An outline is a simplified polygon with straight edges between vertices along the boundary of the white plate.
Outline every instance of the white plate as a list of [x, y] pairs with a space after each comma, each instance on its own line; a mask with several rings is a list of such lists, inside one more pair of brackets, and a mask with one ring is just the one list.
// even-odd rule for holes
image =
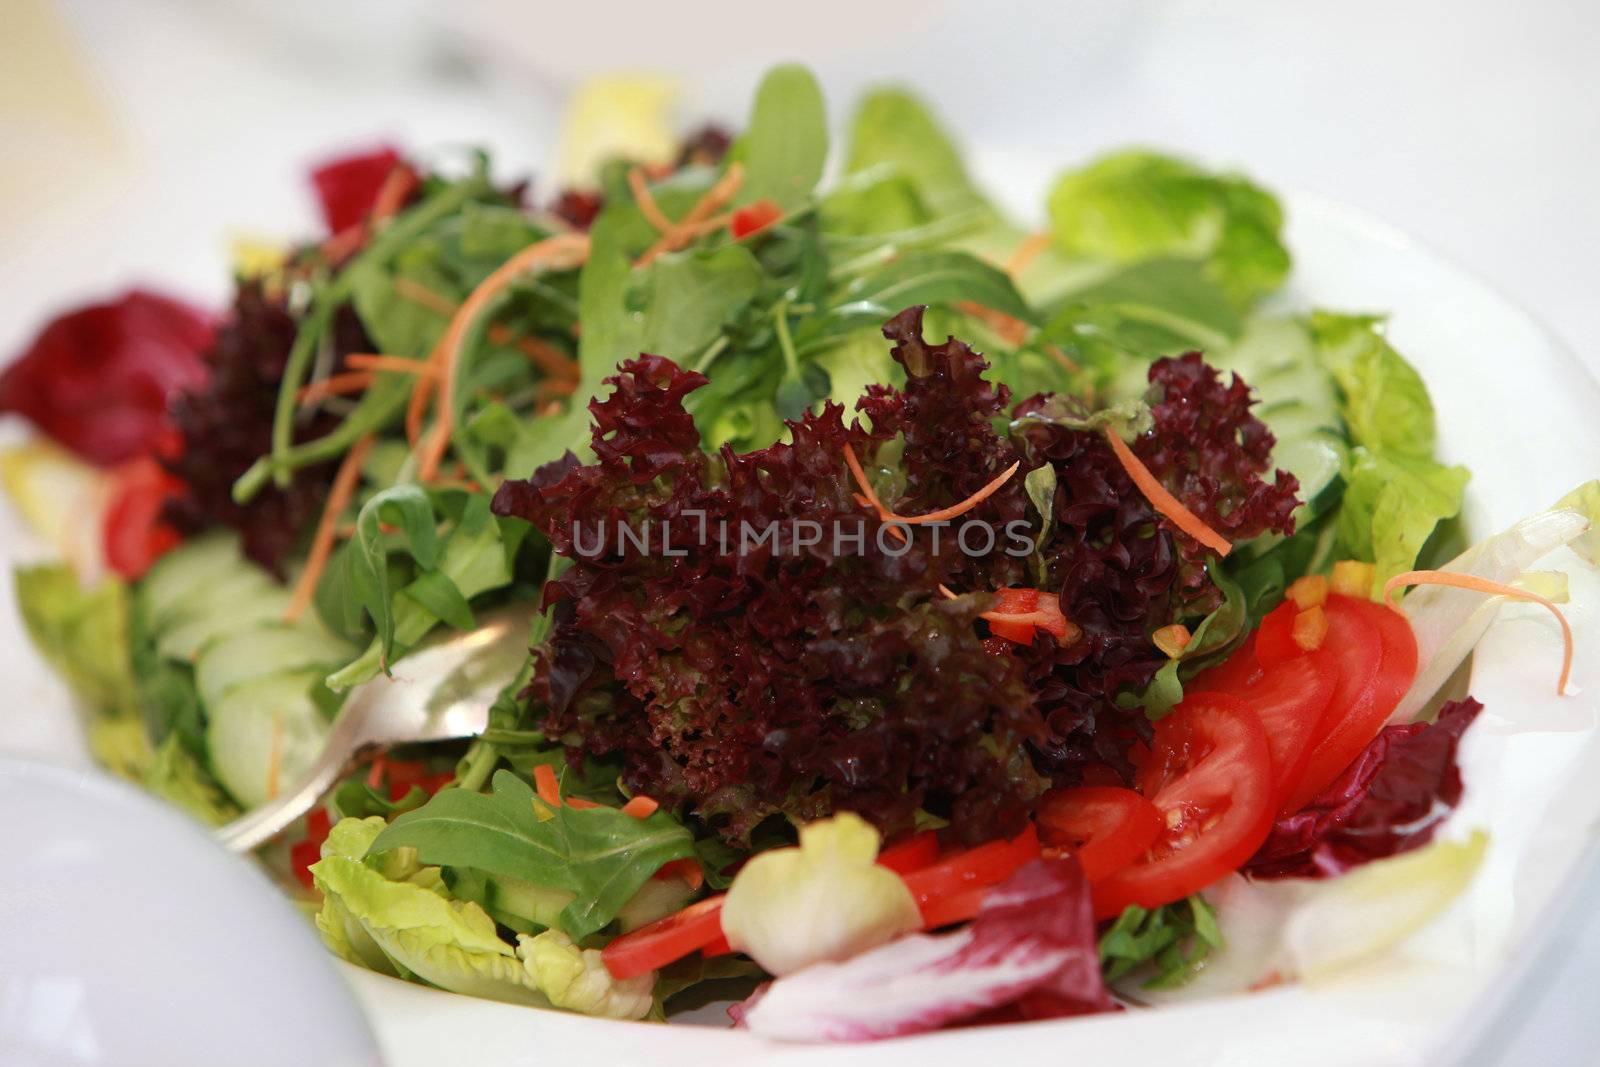
[[[345, 968], [393, 1067], [429, 1067], [471, 1059], [511, 1067], [600, 1054], [608, 1064], [786, 1063], [952, 1064], [1003, 1053], [1022, 1062], [1150, 1064], [1438, 1064], [1470, 1046], [1479, 1026], [1534, 958], [1592, 845], [1600, 805], [1600, 733], [1595, 727], [1600, 678], [1600, 580], [1565, 555], [1553, 563], [1571, 571], [1573, 602], [1567, 610], [1579, 644], [1573, 695], [1558, 701], [1552, 693], [1560, 640], [1548, 618], [1509, 608], [1479, 650], [1471, 689], [1489, 708], [1462, 748], [1468, 795], [1449, 832], [1487, 828], [1494, 840], [1484, 869], [1467, 896], [1444, 918], [1383, 960], [1322, 989], [1292, 987], [1145, 1012], [941, 1034], [870, 1045], [819, 1048], [770, 1046], [744, 1034], [700, 1027], [623, 1024], [472, 1000]], [[1392, 313], [1391, 337], [1424, 375], [1438, 408], [1441, 453], [1473, 470], [1465, 518], [1474, 537], [1503, 528], [1600, 472], [1600, 389], [1542, 328], [1490, 288], [1378, 223], [1322, 199], [1290, 195], [1288, 240], [1297, 262], [1290, 295], [1294, 304]], [[70, 715], [63, 691], [38, 661], [13, 651], [24, 640], [10, 617], [0, 621], [0, 646], [14, 678], [39, 700], [24, 721], [7, 727], [5, 747], [82, 759], [57, 725]], [[1047, 172], [1034, 161], [989, 157], [984, 171], [1012, 202], [1037, 203], [1036, 189], [1015, 186]], [[11, 557], [21, 551], [14, 525], [0, 526], [0, 544]]]

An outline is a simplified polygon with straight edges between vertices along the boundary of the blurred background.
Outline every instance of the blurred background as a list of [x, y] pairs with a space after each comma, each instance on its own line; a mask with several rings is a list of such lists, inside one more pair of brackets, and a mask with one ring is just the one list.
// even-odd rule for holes
[[[716, 0], [639, 3], [604, 0], [558, 5], [499, 0], [0, 0], [0, 357], [12, 354], [51, 311], [140, 282], [215, 305], [227, 293], [230, 246], [241, 240], [278, 241], [316, 228], [307, 165], [342, 150], [387, 142], [436, 154], [472, 144], [491, 148], [502, 175], [532, 175], [538, 195], [549, 196], [564, 101], [590, 76], [622, 70], [676, 78], [676, 111], [685, 127], [713, 118], [737, 126], [759, 72], [775, 60], [802, 59], [818, 73], [837, 118], [864, 84], [908, 82], [937, 104], [952, 131], [978, 149], [979, 175], [1034, 206], [1055, 168], [1123, 143], [1154, 144], [1245, 170], [1269, 188], [1314, 191], [1363, 209], [1481, 275], [1545, 324], [1593, 369], [1600, 370], [1600, 312], [1591, 253], [1600, 243], [1600, 94], [1593, 69], [1600, 5], [1567, 0], [1304, 4], [1183, 0], [1044, 0], [1008, 3], [818, 0], [787, 6]], [[1569, 922], [1556, 960], [1513, 1000], [1480, 1064], [1600, 1063], [1600, 1022], [1592, 1016], [1592, 980], [1600, 971], [1600, 923]], [[1600, 877], [1583, 898], [1600, 900]]]

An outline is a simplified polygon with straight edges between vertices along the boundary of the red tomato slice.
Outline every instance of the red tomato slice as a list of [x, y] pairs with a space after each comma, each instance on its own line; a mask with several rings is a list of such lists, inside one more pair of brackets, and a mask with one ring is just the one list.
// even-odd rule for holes
[[1232, 674], [1207, 672], [1191, 682], [1190, 691], [1205, 690], [1210, 683], [1224, 682], [1214, 690], [1241, 698], [1255, 712], [1266, 733], [1272, 758], [1274, 799], [1277, 804], [1285, 802], [1301, 780], [1313, 747], [1320, 737], [1320, 728], [1340, 681], [1340, 674], [1331, 657], [1320, 652], [1280, 662], [1269, 669], [1252, 664], [1253, 669], [1236, 668]]
[[688, 906], [680, 911], [616, 938], [602, 950], [602, 960], [613, 977], [622, 981], [658, 969], [722, 939], [720, 913], [725, 897], [720, 894]]
[[1269, 667], [1293, 658], [1297, 658], [1307, 653], [1293, 638], [1293, 625], [1300, 608], [1292, 601], [1287, 600], [1263, 618], [1255, 635], [1254, 645], [1257, 661], [1263, 666]]
[[1163, 827], [1162, 816], [1150, 801], [1135, 791], [1117, 786], [1086, 786], [1073, 789], [1053, 791], [1042, 799], [1036, 817], [1044, 842], [1048, 845], [1067, 848], [1077, 857], [1088, 882], [1098, 882], [1134, 862], [1157, 840]]
[[946, 857], [931, 865], [903, 876], [926, 920], [931, 904], [973, 889], [990, 887], [1003, 881], [1019, 868], [1040, 855], [1040, 843], [1035, 829], [1031, 823], [1021, 834], [1009, 840], [995, 840]]
[[1290, 794], [1284, 811], [1297, 811], [1341, 773], [1378, 734], [1416, 676], [1418, 655], [1415, 637], [1403, 614], [1372, 601], [1332, 594], [1324, 607], [1330, 626], [1322, 651], [1332, 657], [1340, 673], [1339, 683], [1295, 789]]
[[1194, 677], [1187, 687], [1198, 692], [1211, 691], [1235, 693], [1261, 676], [1263, 669], [1256, 655], [1256, 632], [1251, 632], [1239, 647], [1224, 661], [1207, 669]]
[[1093, 887], [1096, 917], [1118, 916], [1129, 903], [1151, 908], [1189, 896], [1238, 868], [1264, 841], [1273, 821], [1271, 753], [1263, 726], [1245, 702], [1223, 693], [1193, 693], [1155, 727], [1151, 757], [1140, 772], [1141, 788], [1162, 815], [1163, 829], [1145, 861], [1129, 866]]
[[176, 530], [161, 521], [161, 513], [168, 498], [182, 491], [184, 484], [165, 471], [154, 458], [146, 456], [123, 464], [113, 475], [110, 502], [104, 517], [102, 531], [104, 552], [108, 566], [120, 576], [130, 579], [139, 578], [161, 555], [180, 544], [181, 538]]
[[930, 830], [923, 832], [882, 851], [877, 858], [877, 863], [903, 875], [929, 865], [938, 859], [940, 849], [936, 833]]

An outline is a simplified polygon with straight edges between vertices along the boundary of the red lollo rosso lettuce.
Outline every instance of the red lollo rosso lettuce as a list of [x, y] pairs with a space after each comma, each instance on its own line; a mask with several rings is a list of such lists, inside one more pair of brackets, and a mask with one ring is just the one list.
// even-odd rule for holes
[[[289, 488], [266, 487], [245, 506], [235, 502], [232, 495], [233, 482], [271, 447], [271, 428], [278, 387], [298, 326], [279, 298], [267, 295], [258, 282], [245, 282], [237, 292], [235, 303], [207, 355], [212, 372], [207, 383], [176, 398], [170, 416], [183, 442], [178, 454], [165, 464], [184, 485], [184, 492], [168, 503], [165, 518], [186, 535], [217, 525], [239, 530], [246, 555], [281, 577], [283, 564], [321, 508], [337, 465], [329, 463], [298, 470]], [[338, 356], [373, 348], [354, 313], [344, 307], [335, 316], [331, 341]], [[338, 420], [322, 414], [296, 426], [297, 441], [328, 433]]]
[[[891, 836], [911, 827], [919, 809], [949, 819], [953, 836], [970, 843], [1017, 832], [1044, 788], [1076, 782], [1091, 761], [1126, 769], [1126, 748], [1148, 728], [1141, 713], [1116, 706], [1117, 693], [1146, 685], [1164, 660], [1148, 634], [1173, 618], [1181, 550], [1099, 434], [1061, 420], [1023, 419], [1008, 437], [993, 428], [1010, 398], [984, 378], [983, 357], [953, 338], [936, 346], [921, 339], [922, 310], [913, 307], [889, 322], [884, 331], [908, 376], [902, 390], [872, 387], [859, 405], [872, 427], [846, 426], [836, 404], [790, 425], [792, 441], [751, 453], [706, 455], [683, 398], [706, 380], [649, 355], [623, 365], [610, 398], [593, 403], [595, 464], [568, 458], [498, 490], [494, 510], [532, 521], [574, 565], [546, 591], [555, 625], [537, 660], [528, 694], [573, 757], [620, 757], [628, 787], [689, 811], [737, 843], [768, 814], [808, 820], [838, 810], [855, 810]], [[979, 556], [960, 552], [955, 531], [912, 526], [909, 546], [881, 536], [877, 515], [859, 505], [842, 453], [854, 449], [889, 508], [911, 515], [958, 503], [1013, 464], [1054, 467], [1053, 531], [1036, 561], [1005, 554], [1007, 526], [1032, 523], [1021, 474], [958, 519], [994, 534], [995, 549]], [[945, 602], [938, 585], [975, 593], [1032, 584], [1053, 591], [1083, 636], [1063, 646], [1041, 632], [1031, 645], [984, 650], [983, 596]], [[801, 551], [738, 551], [740, 531], [796, 519], [814, 520], [827, 534]], [[1187, 423], [1157, 419], [1152, 439], [1170, 452]], [[615, 537], [617, 521], [651, 532], [648, 552]], [[1250, 492], [1260, 483], [1247, 470], [1224, 484]]]
[[182, 390], [199, 387], [208, 377], [203, 354], [212, 339], [211, 317], [177, 300], [134, 289], [111, 301], [81, 307], [53, 319], [0, 377], [0, 411], [21, 414], [43, 432], [94, 465], [110, 466], [153, 453], [171, 435], [165, 417], [169, 399]]
[[345, 155], [318, 165], [311, 171], [311, 178], [328, 232], [336, 233], [361, 223], [371, 211], [381, 188], [393, 170], [404, 162], [400, 153], [390, 146], [383, 146], [367, 152]]
[[819, 963], [770, 983], [732, 1012], [740, 1026], [766, 1038], [806, 1042], [870, 1040], [924, 1032], [952, 1024], [1035, 1020], [1118, 1010], [1103, 984], [1088, 884], [1075, 858], [1035, 860], [989, 893], [971, 925], [951, 934], [913, 934], [840, 963]]
[[1295, 814], [1280, 818], [1262, 847], [1243, 870], [1256, 878], [1331, 877], [1363, 863], [1420, 848], [1431, 840], [1438, 826], [1461, 799], [1463, 786], [1455, 757], [1461, 737], [1483, 708], [1471, 698], [1445, 705], [1433, 722], [1390, 726], [1384, 729], [1339, 778]]

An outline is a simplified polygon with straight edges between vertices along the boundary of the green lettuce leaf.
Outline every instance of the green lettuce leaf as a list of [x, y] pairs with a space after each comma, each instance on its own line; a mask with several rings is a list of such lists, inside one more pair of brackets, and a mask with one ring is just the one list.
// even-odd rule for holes
[[671, 860], [695, 856], [691, 833], [663, 810], [641, 820], [613, 808], [577, 810], [564, 805], [554, 810], [537, 801], [532, 787], [516, 775], [504, 770], [495, 773], [491, 795], [456, 789], [443, 790], [421, 809], [399, 816], [375, 843], [378, 849], [414, 847], [423, 862], [454, 867], [466, 867], [571, 891], [575, 898], [561, 913], [561, 927], [574, 938], [583, 938], [606, 926], [655, 871]]
[[1316, 311], [1309, 321], [1319, 357], [1339, 387], [1341, 413], [1353, 444], [1344, 474], [1345, 489], [1337, 519], [1337, 550], [1342, 555], [1376, 563], [1375, 595], [1390, 576], [1411, 569], [1438, 525], [1459, 513], [1469, 472], [1462, 467], [1446, 467], [1435, 460], [1436, 427], [1433, 405], [1420, 376], [1386, 340], [1381, 318]]
[[770, 70], [759, 85], [746, 129], [732, 153], [745, 167], [745, 177], [737, 199], [741, 204], [768, 198], [788, 210], [806, 201], [821, 178], [828, 154], [828, 134], [824, 100], [815, 78], [802, 66], [786, 63]]
[[[930, 112], [913, 94], [897, 88], [882, 88], [864, 95], [850, 123], [845, 169], [850, 174], [879, 170], [902, 181], [927, 219], [967, 212], [988, 213], [991, 209], [970, 178], [957, 146]], [[890, 216], [888, 228], [898, 228], [909, 220]], [[869, 226], [873, 215], [857, 209], [856, 217]], [[864, 207], [882, 207], [882, 193], [878, 201]]]
[[240, 810], [200, 761], [183, 743], [178, 734], [170, 734], [157, 748], [143, 783], [147, 790], [187, 812], [206, 825], [219, 826], [239, 816]]
[[1208, 172], [1183, 160], [1139, 149], [1114, 153], [1059, 178], [1048, 199], [1056, 247], [1070, 257], [1124, 263], [1155, 258], [1181, 258], [1199, 262], [1236, 308], [1244, 308], [1281, 285], [1290, 267], [1289, 253], [1281, 241], [1282, 212], [1274, 197], [1240, 176]]
[[436, 868], [417, 868], [412, 855], [381, 852], [373, 848], [385, 825], [381, 817], [346, 819], [335, 825], [324, 845], [322, 857], [311, 869], [316, 886], [325, 896], [316, 927], [332, 951], [351, 962], [400, 977], [414, 977], [449, 991], [506, 1001], [624, 1019], [643, 1018], [652, 1008], [653, 973], [623, 982], [612, 979], [596, 949], [581, 949], [557, 930], [530, 937], [520, 934], [514, 948], [499, 937], [494, 921], [475, 903], [453, 900], [445, 892]]
[[98, 761], [119, 775], [142, 782], [154, 756], [137, 697], [129, 653], [129, 599], [126, 585], [111, 576], [85, 588], [70, 568], [59, 563], [18, 568], [14, 573], [15, 592], [24, 627], [36, 648], [69, 685], [86, 717], [89, 746]]

